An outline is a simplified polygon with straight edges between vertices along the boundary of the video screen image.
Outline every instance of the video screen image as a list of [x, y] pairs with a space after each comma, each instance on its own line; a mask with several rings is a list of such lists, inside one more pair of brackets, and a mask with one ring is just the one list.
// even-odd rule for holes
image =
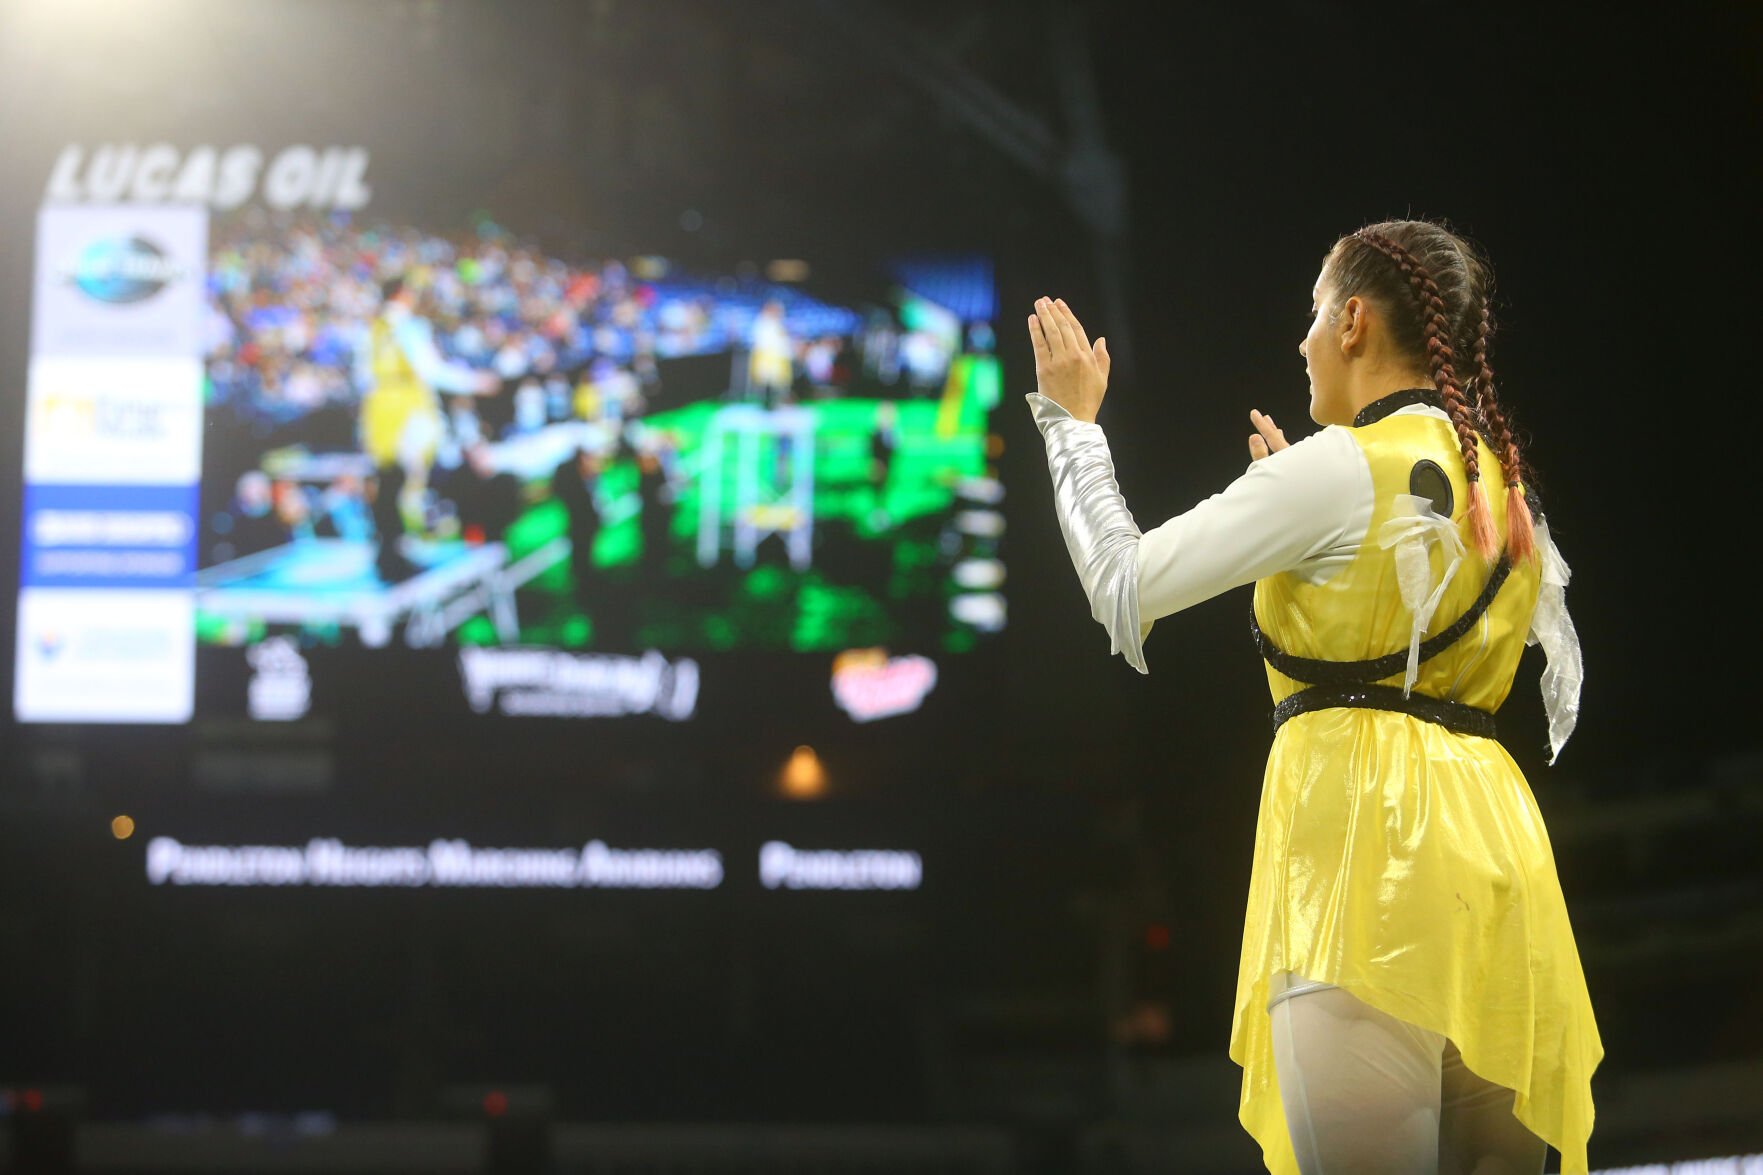
[[[795, 653], [854, 722], [912, 712], [935, 687], [938, 659], [975, 650], [1006, 626], [1000, 440], [989, 427], [1003, 392], [993, 329], [997, 297], [989, 258], [856, 241], [835, 257], [714, 262], [657, 255], [600, 228], [592, 255], [565, 226], [559, 245], [485, 211], [426, 220], [374, 207], [365, 148], [194, 148], [180, 165], [171, 147], [68, 146], [57, 159], [38, 218], [32, 306], [14, 712], [24, 721], [185, 723], [200, 713], [287, 721], [315, 712], [364, 713], [372, 698], [455, 675], [474, 713], [692, 717], [704, 673], [744, 679], [736, 653]], [[137, 162], [143, 170], [123, 203], [111, 183]], [[390, 174], [385, 186], [426, 184], [426, 172]], [[469, 182], [452, 205], [471, 209]]]
[[203, 332], [205, 399], [194, 603], [197, 640], [230, 647], [282, 637], [302, 645], [543, 647], [592, 651], [838, 650], [881, 645], [960, 653], [1004, 626], [1002, 520], [987, 421], [1002, 393], [994, 342], [995, 288], [983, 257], [906, 258], [881, 267], [872, 302], [822, 300], [802, 263], [737, 274], [698, 274], [658, 256], [566, 260], [483, 216], [462, 231], [445, 232], [340, 213], [295, 215], [248, 208], [210, 221]]

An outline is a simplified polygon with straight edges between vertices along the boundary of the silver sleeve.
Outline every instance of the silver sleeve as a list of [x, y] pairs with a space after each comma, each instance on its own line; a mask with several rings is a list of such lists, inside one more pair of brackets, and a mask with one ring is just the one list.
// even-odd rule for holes
[[1119, 491], [1106, 438], [1100, 425], [1077, 420], [1058, 403], [1038, 392], [1025, 395], [1045, 444], [1059, 522], [1069, 555], [1091, 606], [1091, 614], [1109, 633], [1112, 653], [1120, 653], [1139, 673], [1147, 673], [1139, 617], [1137, 554], [1141, 534]]

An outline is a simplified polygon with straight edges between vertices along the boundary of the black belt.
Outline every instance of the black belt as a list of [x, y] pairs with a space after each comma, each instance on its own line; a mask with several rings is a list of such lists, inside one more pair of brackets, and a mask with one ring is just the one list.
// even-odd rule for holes
[[1405, 696], [1400, 688], [1384, 685], [1352, 684], [1339, 686], [1312, 686], [1295, 692], [1276, 705], [1272, 713], [1272, 725], [1276, 732], [1285, 721], [1299, 714], [1324, 709], [1348, 707], [1377, 709], [1404, 713], [1442, 726], [1455, 732], [1488, 738], [1497, 738], [1495, 714], [1466, 704], [1415, 693]]

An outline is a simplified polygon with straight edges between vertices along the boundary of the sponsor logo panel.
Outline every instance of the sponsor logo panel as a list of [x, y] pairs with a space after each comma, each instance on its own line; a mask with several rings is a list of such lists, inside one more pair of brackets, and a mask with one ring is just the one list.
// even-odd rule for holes
[[194, 484], [200, 479], [202, 365], [197, 358], [80, 358], [52, 356], [32, 359], [27, 396], [25, 480], [36, 483], [139, 484], [167, 483]]
[[109, 588], [188, 588], [194, 585], [198, 491], [194, 485], [156, 486], [37, 485], [26, 486], [20, 585], [28, 587]]
[[194, 690], [193, 599], [188, 591], [139, 591], [39, 588], [27, 587], [20, 592], [15, 704], [17, 719], [29, 722], [119, 722], [174, 723], [189, 720]]
[[33, 355], [199, 356], [202, 352], [203, 294], [207, 241], [207, 211], [201, 207], [91, 206], [49, 205], [40, 210], [32, 337]]

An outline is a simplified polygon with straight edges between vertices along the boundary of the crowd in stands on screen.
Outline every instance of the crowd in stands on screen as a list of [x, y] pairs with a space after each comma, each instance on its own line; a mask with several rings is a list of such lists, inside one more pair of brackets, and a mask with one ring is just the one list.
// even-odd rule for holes
[[[680, 473], [676, 442], [665, 440], [627, 449], [661, 391], [658, 358], [732, 352], [747, 399], [772, 406], [842, 394], [860, 384], [867, 393], [905, 398], [934, 395], [947, 373], [955, 342], [876, 306], [863, 314], [822, 304], [800, 290], [728, 279], [636, 280], [618, 260], [575, 266], [544, 255], [491, 224], [449, 237], [332, 218], [283, 217], [252, 210], [214, 225], [206, 332], [211, 405], [266, 445], [301, 445], [318, 452], [348, 450], [356, 443], [358, 410], [373, 386], [369, 340], [390, 285], [404, 290], [424, 346], [404, 349], [419, 374], [423, 365], [496, 374], [489, 394], [462, 394], [446, 380], [424, 380], [436, 397], [427, 452], [406, 481], [392, 471], [399, 518], [413, 526], [420, 512], [469, 537], [496, 535], [506, 526], [511, 479], [491, 469], [485, 446], [565, 422], [587, 422], [609, 429], [613, 448], [595, 460], [643, 458], [645, 559], [659, 558]], [[261, 487], [243, 479], [237, 500], [216, 521], [212, 563], [306, 535], [356, 536], [393, 516], [376, 490], [389, 475], [383, 468], [376, 479]], [[897, 438], [888, 426], [872, 451], [882, 484]]]
[[208, 562], [219, 563], [252, 554], [279, 545], [287, 540], [287, 533], [274, 513], [273, 480], [260, 470], [248, 470], [237, 479], [232, 499], [227, 508], [216, 515], [210, 526], [215, 538]]
[[248, 470], [237, 479], [231, 503], [210, 521], [214, 539], [206, 561], [210, 566], [253, 554], [297, 540], [317, 538], [337, 538], [366, 543], [374, 533], [362, 478], [346, 473], [323, 485], [309, 485], [292, 478], [273, 478], [259, 470]]
[[[434, 340], [445, 359], [497, 372], [511, 393], [530, 377], [546, 390], [546, 419], [558, 419], [554, 377], [577, 387], [590, 363], [610, 364], [653, 399], [659, 377], [658, 358], [726, 352], [745, 353], [746, 393], [769, 404], [844, 393], [860, 379], [882, 394], [933, 392], [950, 358], [948, 344], [927, 330], [903, 330], [892, 312], [876, 307], [864, 314], [820, 303], [799, 289], [676, 276], [638, 282], [619, 261], [574, 266], [544, 255], [491, 224], [452, 237], [362, 225], [344, 218], [285, 218], [255, 210], [214, 227], [207, 337], [213, 400], [253, 419], [281, 422], [359, 399], [366, 389], [357, 366], [387, 278], [398, 277], [417, 292], [415, 314], [434, 326]], [[496, 412], [496, 436], [516, 423], [513, 408], [505, 404]], [[598, 370], [589, 382], [602, 385], [608, 377]]]
[[[256, 213], [216, 225], [209, 285], [208, 352], [215, 399], [259, 417], [285, 421], [328, 402], [360, 397], [364, 381], [354, 369], [379, 306], [380, 283], [395, 275], [417, 291], [416, 315], [434, 324], [434, 339], [445, 358], [494, 371], [512, 388], [526, 379], [577, 373], [592, 360], [609, 360], [650, 390], [658, 377], [657, 357], [744, 350], [751, 325], [764, 315], [785, 316], [781, 303], [769, 312], [749, 298], [723, 296], [712, 286], [681, 281], [669, 287], [634, 280], [620, 261], [577, 267], [544, 256], [492, 226], [450, 238], [403, 230], [363, 227], [341, 219], [279, 219]], [[845, 313], [803, 297], [788, 312], [824, 329]], [[772, 368], [792, 366], [794, 347]]]
[[933, 394], [940, 389], [949, 368], [953, 350], [948, 340], [930, 329], [902, 329], [893, 314], [878, 309], [869, 314], [856, 338], [856, 348], [861, 357], [862, 371], [869, 381], [906, 398], [915, 398]]
[[215, 399], [258, 417], [285, 421], [330, 401], [358, 398], [365, 388], [358, 364], [368, 328], [378, 312], [380, 281], [395, 275], [417, 290], [416, 316], [434, 324], [434, 340], [445, 358], [494, 371], [511, 385], [574, 371], [600, 356], [653, 380], [658, 345], [676, 354], [728, 345], [711, 313], [695, 300], [671, 309], [662, 323], [654, 288], [633, 281], [618, 261], [583, 269], [544, 257], [491, 229], [452, 240], [410, 231], [367, 229], [327, 220], [268, 225], [250, 217], [217, 228], [209, 281], [210, 309], [206, 331]]

